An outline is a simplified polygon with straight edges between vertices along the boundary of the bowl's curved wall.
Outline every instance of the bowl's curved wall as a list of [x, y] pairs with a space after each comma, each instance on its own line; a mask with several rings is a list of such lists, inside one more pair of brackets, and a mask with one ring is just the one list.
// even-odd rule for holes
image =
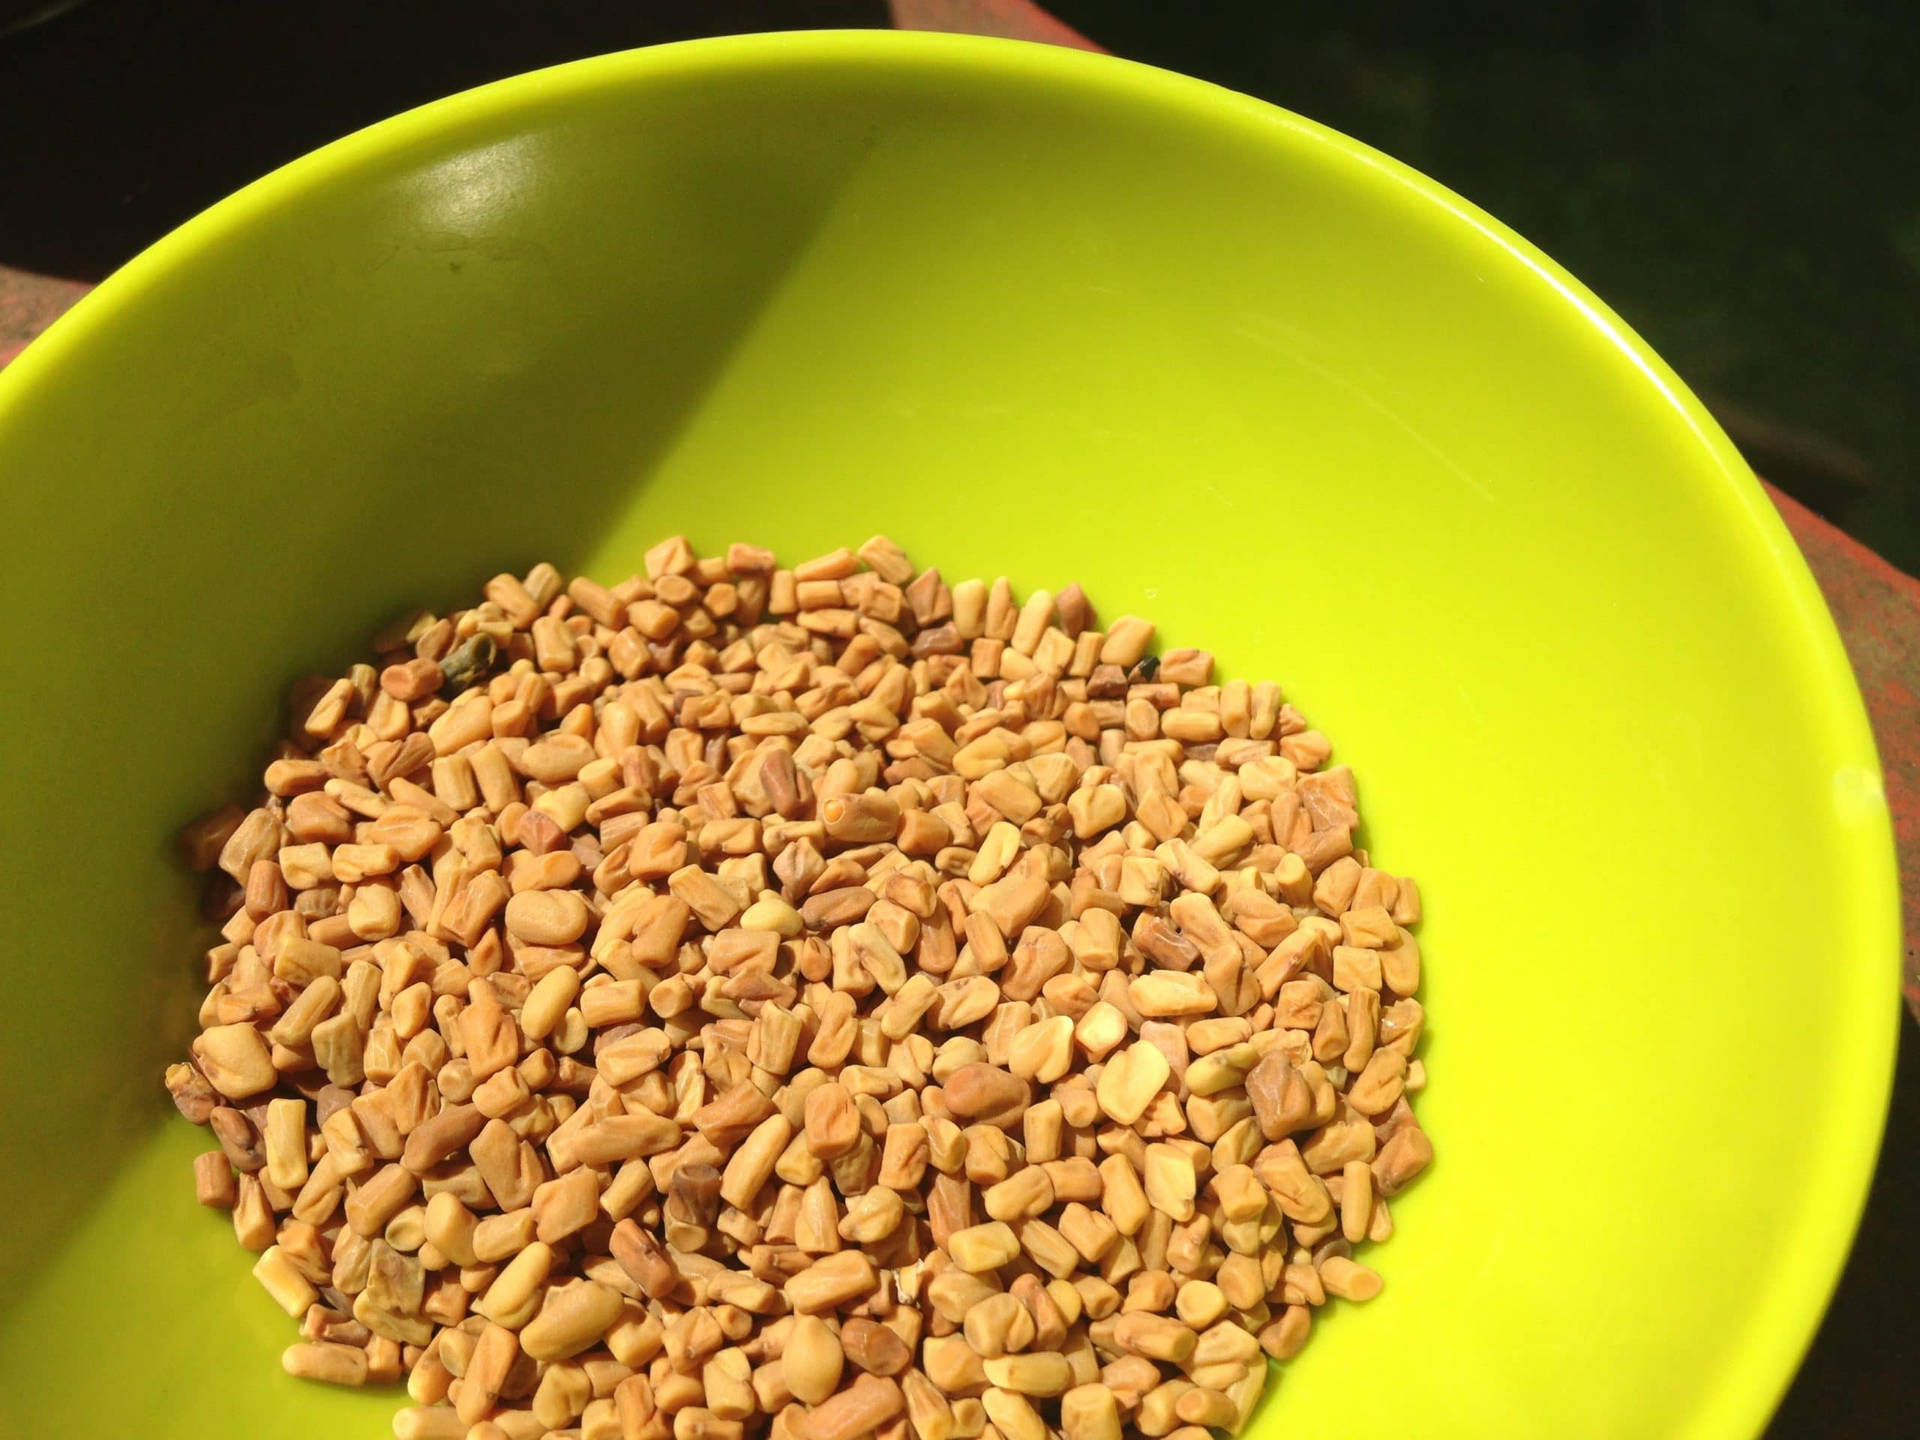
[[89, 1434], [274, 1437], [382, 1434], [392, 1397], [318, 1395], [276, 1373], [291, 1328], [252, 1283], [219, 1218], [192, 1211], [185, 1126], [158, 1125], [159, 1065], [189, 1024], [194, 920], [164, 837], [261, 753], [286, 679], [344, 658], [394, 610], [462, 598], [493, 570], [546, 557], [623, 575], [660, 532], [765, 540], [793, 558], [883, 530], [947, 572], [1085, 585], [1102, 611], [1154, 614], [1168, 643], [1212, 646], [1233, 674], [1276, 676], [1358, 769], [1382, 862], [1420, 877], [1427, 896], [1434, 1174], [1397, 1206], [1382, 1301], [1324, 1325], [1261, 1422], [1360, 1435], [1735, 1435], [1756, 1429], [1803, 1346], [1837, 1270], [1872, 1160], [1892, 1052], [1896, 939], [1889, 833], [1864, 717], [1830, 624], [1784, 531], [1698, 405], [1584, 292], [1489, 221], [1395, 165], [1275, 109], [1100, 57], [935, 36], [829, 35], [711, 42], [611, 58], [509, 82], [378, 127], [265, 180], [142, 256], [0, 377], [0, 530], [16, 680], [4, 715], [6, 1246], [21, 1281], [0, 1350], [0, 1431], [48, 1433], [86, 1407]]

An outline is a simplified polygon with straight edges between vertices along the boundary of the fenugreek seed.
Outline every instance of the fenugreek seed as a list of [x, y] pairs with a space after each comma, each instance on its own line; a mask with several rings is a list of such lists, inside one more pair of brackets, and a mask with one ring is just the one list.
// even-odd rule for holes
[[1175, 1413], [1179, 1419], [1189, 1425], [1222, 1429], [1229, 1428], [1234, 1424], [1237, 1412], [1235, 1405], [1227, 1395], [1220, 1391], [1196, 1386], [1183, 1392], [1175, 1402]]
[[595, 1172], [583, 1166], [557, 1179], [540, 1185], [534, 1192], [532, 1204], [538, 1239], [549, 1244], [555, 1244], [585, 1228], [597, 1215], [601, 1181]]
[[921, 1371], [910, 1369], [900, 1376], [909, 1424], [916, 1440], [953, 1440], [957, 1433], [957, 1425], [952, 1404]]
[[1192, 1158], [1179, 1149], [1169, 1144], [1150, 1144], [1145, 1150], [1144, 1187], [1149, 1204], [1168, 1215], [1178, 1223], [1192, 1219], [1197, 1185]]
[[1197, 1016], [1213, 1012], [1218, 1002], [1213, 990], [1201, 975], [1171, 971], [1154, 971], [1133, 979], [1130, 988], [1130, 997], [1135, 1008], [1141, 1015], [1150, 1018]]
[[1009, 1070], [1019, 1078], [1049, 1085], [1061, 1078], [1069, 1071], [1072, 1062], [1075, 1021], [1072, 1016], [1062, 1014], [1029, 1026], [1013, 1038], [1009, 1053]]
[[1257, 1360], [1259, 1349], [1256, 1337], [1242, 1326], [1229, 1321], [1215, 1323], [1199, 1334], [1191, 1359], [1193, 1368], [1221, 1363], [1248, 1364]]
[[1371, 1167], [1380, 1196], [1392, 1197], [1431, 1163], [1433, 1153], [1431, 1142], [1418, 1125], [1407, 1125], [1400, 1128], [1387, 1140], [1373, 1160]]
[[971, 1063], [961, 1066], [947, 1081], [944, 1088], [946, 1105], [956, 1118], [1003, 1127], [1019, 1122], [1031, 1100], [1030, 1086], [1018, 1076], [991, 1064]]
[[1075, 1022], [1074, 1035], [1076, 1044], [1094, 1061], [1101, 1061], [1126, 1039], [1129, 1029], [1126, 1016], [1112, 1004], [1102, 1000], [1093, 1005]]
[[303, 688], [294, 711], [321, 753], [278, 755], [265, 774], [271, 803], [198, 825], [189, 854], [247, 888], [214, 953], [195, 1060], [167, 1077], [182, 1113], [215, 1127], [223, 1148], [196, 1161], [196, 1194], [224, 1206], [282, 1304], [326, 1284], [352, 1318], [308, 1320], [308, 1346], [288, 1366], [384, 1380], [412, 1370], [400, 1433], [519, 1440], [554, 1431], [600, 1440], [743, 1440], [762, 1412], [776, 1440], [1047, 1440], [1054, 1399], [1063, 1440], [1117, 1440], [1123, 1412], [1143, 1434], [1189, 1440], [1244, 1425], [1261, 1391], [1260, 1351], [1297, 1351], [1314, 1304], [1379, 1283], [1347, 1250], [1392, 1232], [1385, 1200], [1431, 1160], [1406, 1100], [1421, 1088], [1417, 887], [1362, 862], [1353, 779], [1271, 685], [1211, 684], [1211, 656], [1189, 649], [1148, 658], [1152, 625], [1126, 616], [1101, 633], [1078, 586], [1016, 602], [1008, 581], [947, 586], [882, 537], [784, 571], [751, 546], [705, 561], [679, 536], [649, 551], [644, 579], [566, 585], [550, 565], [495, 578], [477, 610], [414, 618], [382, 641], [382, 661]]
[[896, 1380], [862, 1373], [847, 1387], [816, 1407], [795, 1425], [800, 1440], [851, 1440], [879, 1429], [905, 1411], [905, 1396]]
[[1114, 1344], [1123, 1351], [1155, 1361], [1183, 1364], [1194, 1354], [1197, 1341], [1196, 1333], [1178, 1320], [1142, 1311], [1121, 1314], [1113, 1332]]
[[265, 1249], [253, 1268], [253, 1275], [274, 1300], [290, 1317], [299, 1318], [318, 1299], [315, 1288], [279, 1245], [272, 1245]]
[[1125, 1154], [1115, 1154], [1102, 1161], [1099, 1168], [1104, 1185], [1102, 1208], [1122, 1235], [1131, 1236], [1138, 1233], [1150, 1213], [1151, 1207], [1131, 1160]]
[[282, 1354], [282, 1369], [296, 1378], [349, 1387], [359, 1387], [366, 1383], [368, 1376], [367, 1350], [357, 1346], [324, 1342], [304, 1342], [287, 1347]]
[[346, 1201], [345, 1213], [348, 1224], [358, 1235], [369, 1236], [378, 1235], [395, 1214], [413, 1198], [418, 1188], [418, 1177], [400, 1164], [388, 1164], [352, 1190]]
[[497, 1324], [490, 1324], [480, 1332], [461, 1378], [462, 1388], [455, 1401], [455, 1408], [460, 1418], [470, 1424], [477, 1424], [494, 1408], [521, 1353], [518, 1338], [513, 1331]]
[[1028, 1165], [987, 1189], [983, 1196], [983, 1207], [992, 1220], [1012, 1222], [1041, 1215], [1051, 1206], [1054, 1200], [1053, 1186], [1046, 1172], [1038, 1166]]
[[843, 1371], [844, 1359], [840, 1341], [832, 1329], [817, 1316], [804, 1314], [794, 1318], [780, 1362], [785, 1383], [795, 1398], [816, 1406], [827, 1400], [838, 1388]]
[[[965, 1309], [961, 1322], [967, 1344], [981, 1358], [990, 1358], [1023, 1351], [1035, 1341], [1037, 1330], [1032, 1314], [1013, 1294], [993, 1291], [987, 1286], [981, 1286], [988, 1292]], [[956, 1279], [973, 1280], [962, 1272]]]
[[849, 1201], [846, 1216], [839, 1222], [838, 1231], [841, 1238], [860, 1244], [876, 1244], [896, 1232], [905, 1217], [903, 1203], [898, 1193], [885, 1187], [875, 1187]]
[[246, 1022], [213, 1026], [202, 1031], [191, 1047], [200, 1071], [215, 1090], [231, 1099], [246, 1099], [270, 1089], [279, 1079], [267, 1041], [255, 1026]]
[[1171, 1075], [1171, 1067], [1164, 1054], [1155, 1046], [1143, 1040], [1112, 1056], [1107, 1062], [1096, 1088], [1096, 1096], [1101, 1109], [1111, 1120], [1123, 1125], [1131, 1125], [1139, 1120]]
[[900, 1376], [912, 1362], [912, 1352], [904, 1341], [892, 1330], [866, 1317], [849, 1317], [842, 1325], [840, 1338], [846, 1359], [868, 1374], [890, 1377]]
[[869, 792], [863, 794], [830, 798], [820, 805], [820, 814], [828, 835], [838, 841], [854, 844], [868, 844], [891, 840], [899, 832], [900, 810], [897, 803], [882, 793]]
[[1153, 638], [1155, 627], [1149, 622], [1133, 616], [1120, 616], [1109, 625], [1099, 656], [1100, 663], [1128, 669], [1139, 662]]
[[990, 1388], [981, 1398], [986, 1413], [1005, 1440], [1047, 1440], [1047, 1426], [1026, 1396], [1004, 1389]]
[[622, 1312], [623, 1300], [617, 1291], [590, 1281], [583, 1281], [549, 1290], [537, 1313], [520, 1332], [521, 1350], [537, 1361], [548, 1362], [570, 1358], [599, 1341]]
[[199, 1155], [195, 1160], [195, 1190], [197, 1203], [207, 1207], [232, 1210], [238, 1194], [232, 1165], [226, 1152], [217, 1150]]
[[948, 1238], [946, 1249], [956, 1265], [967, 1272], [979, 1274], [1009, 1263], [1020, 1254], [1021, 1245], [1013, 1230], [1006, 1223], [994, 1221], [959, 1230]]
[[1382, 1049], [1374, 1052], [1363, 1072], [1354, 1079], [1348, 1091], [1348, 1101], [1354, 1109], [1367, 1116], [1378, 1116], [1390, 1109], [1403, 1093], [1408, 1070], [1408, 1060], [1396, 1050]]
[[1031, 1397], [1051, 1397], [1063, 1395], [1072, 1384], [1072, 1371], [1065, 1356], [1055, 1351], [1011, 1355], [986, 1360], [983, 1367], [990, 1385]]
[[1060, 1427], [1065, 1440], [1120, 1440], [1121, 1426], [1118, 1402], [1114, 1390], [1106, 1384], [1090, 1383], [1073, 1386], [1061, 1396]]
[[464, 1440], [471, 1427], [453, 1409], [439, 1406], [421, 1406], [401, 1410], [395, 1414], [392, 1424], [393, 1433], [397, 1440]]
[[1337, 1255], [1328, 1258], [1319, 1265], [1321, 1281], [1328, 1293], [1349, 1301], [1362, 1302], [1372, 1299], [1380, 1293], [1383, 1282], [1378, 1273], [1366, 1266]]
[[524, 1325], [532, 1318], [539, 1304], [540, 1289], [551, 1273], [556, 1257], [552, 1248], [536, 1241], [523, 1248], [500, 1273], [472, 1308], [497, 1325], [512, 1330]]
[[1021, 1223], [1017, 1232], [1020, 1247], [1041, 1269], [1058, 1279], [1072, 1274], [1080, 1262], [1077, 1250], [1057, 1228], [1039, 1219], [1031, 1219]]
[[307, 1109], [304, 1101], [276, 1099], [268, 1102], [264, 1134], [267, 1180], [282, 1190], [296, 1191], [304, 1185], [309, 1175], [308, 1154]]
[[826, 1256], [814, 1262], [787, 1282], [786, 1295], [794, 1310], [803, 1314], [822, 1314], [870, 1294], [877, 1283], [871, 1260], [861, 1252], [849, 1251]]
[[1181, 1321], [1197, 1332], [1206, 1329], [1225, 1316], [1229, 1306], [1228, 1298], [1216, 1284], [1200, 1280], [1191, 1280], [1181, 1285], [1176, 1296], [1175, 1309]]
[[543, 1041], [555, 1031], [580, 992], [580, 972], [569, 965], [559, 965], [542, 976], [529, 992], [521, 1010], [520, 1027], [526, 1038], [532, 1041]]
[[423, 1220], [423, 1237], [452, 1263], [459, 1266], [472, 1266], [479, 1263], [474, 1244], [476, 1230], [480, 1222], [459, 1198], [448, 1190], [431, 1195], [426, 1205]]
[[514, 895], [505, 906], [505, 918], [508, 932], [524, 943], [539, 945], [564, 945], [578, 939], [585, 931], [590, 916], [584, 899], [572, 891], [534, 890]]
[[1010, 942], [1039, 915], [1050, 897], [1050, 891], [1045, 881], [1031, 874], [1014, 874], [982, 889], [975, 898], [976, 910], [988, 917], [1003, 936]]
[[1367, 1238], [1372, 1219], [1374, 1181], [1371, 1167], [1367, 1161], [1355, 1159], [1342, 1168], [1340, 1203], [1341, 1233], [1351, 1243], [1357, 1244]]

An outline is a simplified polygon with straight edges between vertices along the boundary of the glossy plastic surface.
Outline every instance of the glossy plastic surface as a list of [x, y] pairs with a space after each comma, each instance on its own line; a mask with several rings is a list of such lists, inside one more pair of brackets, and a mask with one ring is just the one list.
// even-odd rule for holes
[[275, 1359], [294, 1329], [252, 1281], [222, 1217], [194, 1209], [187, 1158], [206, 1142], [165, 1108], [158, 1074], [189, 1031], [198, 950], [191, 888], [171, 864], [171, 830], [255, 770], [289, 677], [346, 659], [398, 609], [465, 600], [491, 572], [548, 558], [618, 579], [662, 533], [772, 542], [789, 561], [884, 530], [951, 577], [1009, 573], [1021, 587], [1081, 580], [1102, 612], [1153, 615], [1167, 643], [1210, 646], [1231, 674], [1277, 678], [1359, 772], [1375, 855], [1424, 885], [1435, 1171], [1395, 1206], [1382, 1299], [1326, 1318], [1253, 1433], [1731, 1437], [1756, 1432], [1806, 1343], [1844, 1254], [1880, 1133], [1895, 1025], [1895, 897], [1887, 816], [1860, 701], [1810, 577], [1748, 472], [1670, 372], [1574, 281], [1484, 215], [1388, 160], [1286, 113], [1174, 76], [1078, 53], [934, 36], [817, 34], [700, 43], [591, 61], [458, 97], [355, 136], [254, 185], [133, 262], [0, 376], [0, 524], [11, 677], [4, 715], [4, 1133], [0, 1433], [270, 1440], [381, 1436], [398, 1392], [343, 1396], [284, 1379]]

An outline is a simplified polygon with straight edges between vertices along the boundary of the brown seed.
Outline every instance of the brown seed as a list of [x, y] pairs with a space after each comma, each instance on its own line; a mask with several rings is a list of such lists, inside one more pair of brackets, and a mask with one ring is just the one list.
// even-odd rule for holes
[[1022, 1395], [1005, 1389], [991, 1388], [981, 1398], [986, 1413], [1005, 1440], [1046, 1440], [1047, 1427], [1031, 1403]]
[[1053, 1186], [1047, 1172], [1040, 1167], [1030, 1165], [1016, 1171], [1005, 1180], [991, 1186], [983, 1196], [984, 1209], [991, 1219], [1012, 1222], [1041, 1215], [1051, 1206], [1055, 1198]]
[[1139, 1120], [1172, 1073], [1164, 1053], [1144, 1039], [1109, 1059], [1096, 1088], [1100, 1108], [1111, 1119], [1122, 1125], [1130, 1125]]
[[1392, 1197], [1431, 1163], [1433, 1152], [1430, 1140], [1417, 1125], [1400, 1127], [1373, 1158], [1371, 1169], [1381, 1195]]
[[268, 1045], [258, 1029], [251, 1024], [236, 1023], [209, 1027], [193, 1042], [192, 1051], [201, 1072], [214, 1089], [231, 1099], [245, 1099], [271, 1088], [279, 1079]]
[[1067, 1440], [1120, 1440], [1121, 1430], [1119, 1407], [1114, 1388], [1108, 1384], [1090, 1383], [1075, 1386], [1061, 1397], [1061, 1430]]
[[956, 1118], [1006, 1128], [1018, 1122], [1024, 1114], [1031, 1099], [1031, 1088], [1024, 1080], [994, 1065], [977, 1062], [961, 1066], [946, 1082], [944, 1089], [946, 1105]]
[[873, 1375], [898, 1376], [911, 1364], [912, 1354], [905, 1343], [892, 1331], [865, 1316], [847, 1319], [841, 1326], [840, 1341], [846, 1358], [861, 1370]]
[[1380, 1293], [1382, 1286], [1381, 1276], [1368, 1267], [1336, 1255], [1322, 1262], [1319, 1267], [1322, 1282], [1329, 1293], [1348, 1300], [1359, 1302], [1372, 1299]]
[[1156, 1361], [1183, 1364], [1194, 1352], [1196, 1344], [1195, 1332], [1177, 1320], [1159, 1315], [1137, 1311], [1121, 1315], [1113, 1333], [1114, 1343], [1123, 1351]]
[[981, 1273], [1011, 1263], [1021, 1252], [1021, 1243], [1008, 1224], [996, 1221], [961, 1229], [949, 1237], [946, 1247], [955, 1264], [970, 1273]]
[[824, 1321], [813, 1315], [799, 1315], [793, 1322], [781, 1360], [785, 1383], [796, 1398], [817, 1405], [827, 1400], [838, 1388], [843, 1369], [843, 1352], [840, 1340]]
[[505, 911], [508, 932], [524, 943], [539, 945], [565, 945], [577, 940], [586, 929], [589, 913], [584, 900], [575, 892], [563, 890], [540, 890], [518, 893], [506, 902]]
[[985, 1361], [984, 1368], [989, 1382], [997, 1387], [1033, 1397], [1052, 1397], [1064, 1394], [1071, 1386], [1072, 1372], [1065, 1356], [1055, 1352], [1010, 1355]]
[[809, 1149], [822, 1160], [833, 1160], [847, 1153], [857, 1141], [861, 1132], [861, 1122], [851, 1094], [844, 1086], [834, 1082], [829, 1082], [811, 1091], [806, 1097], [804, 1129]]
[[898, 1383], [892, 1379], [864, 1374], [855, 1378], [852, 1384], [812, 1410], [795, 1426], [800, 1440], [851, 1440], [874, 1431], [905, 1411], [905, 1398]]
[[549, 1362], [569, 1358], [599, 1341], [621, 1312], [623, 1301], [618, 1292], [587, 1280], [548, 1291], [537, 1315], [520, 1332], [521, 1347], [532, 1359]]
[[869, 1258], [860, 1252], [843, 1252], [817, 1260], [787, 1282], [786, 1295], [794, 1310], [804, 1314], [816, 1314], [826, 1312], [871, 1293], [877, 1280]]
[[282, 1353], [282, 1366], [286, 1373], [298, 1378], [351, 1387], [364, 1385], [368, 1377], [367, 1351], [357, 1346], [322, 1342], [306, 1342], [290, 1346]]
[[1148, 662], [1153, 626], [1125, 616], [1100, 633], [1084, 595], [941, 581], [881, 536], [787, 570], [747, 545], [705, 560], [674, 536], [647, 553], [645, 572], [608, 587], [542, 566], [495, 577], [478, 609], [412, 618], [380, 638], [379, 661], [300, 687], [295, 740], [266, 766], [267, 804], [197, 823], [187, 857], [246, 887], [213, 952], [195, 1059], [166, 1077], [177, 1106], [222, 1142], [196, 1162], [196, 1195], [225, 1206], [270, 1291], [305, 1317], [306, 1346], [288, 1368], [411, 1382], [397, 1433], [502, 1440], [576, 1431], [586, 1440], [819, 1440], [812, 1427], [900, 1440], [1046, 1440], [1053, 1419], [1065, 1440], [1118, 1440], [1123, 1413], [1140, 1433], [1190, 1440], [1245, 1424], [1263, 1384], [1259, 1353], [1294, 1354], [1327, 1293], [1364, 1299], [1379, 1282], [1348, 1250], [1392, 1233], [1386, 1200], [1432, 1158], [1408, 1102], [1422, 1087], [1417, 886], [1364, 862], [1353, 778], [1273, 685], [1212, 684], [1210, 654], [1176, 649]]
[[1245, 1083], [1263, 1134], [1271, 1141], [1281, 1140], [1309, 1126], [1313, 1118], [1313, 1101], [1309, 1083], [1277, 1048], [1264, 1056], [1247, 1075]]

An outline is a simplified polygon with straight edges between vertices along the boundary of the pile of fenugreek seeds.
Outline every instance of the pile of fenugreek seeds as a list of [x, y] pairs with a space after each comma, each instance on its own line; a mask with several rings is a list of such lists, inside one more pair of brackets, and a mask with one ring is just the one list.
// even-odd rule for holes
[[200, 1200], [227, 1209], [261, 1283], [302, 1329], [283, 1361], [292, 1375], [350, 1385], [407, 1379], [396, 1436], [581, 1440], [1118, 1440], [1123, 1431], [1193, 1440], [1245, 1425], [1275, 1359], [1297, 1353], [1328, 1296], [1364, 1302], [1382, 1282], [1353, 1252], [1392, 1233], [1387, 1201], [1431, 1159], [1407, 1097], [1422, 1086], [1417, 889], [1356, 852], [1354, 781], [1272, 684], [1213, 683], [1206, 652], [1148, 653], [1154, 627], [1128, 616], [1101, 630], [1078, 586], [1016, 602], [1005, 580], [948, 585], [882, 538], [786, 569], [751, 545], [704, 560], [674, 537], [613, 589], [542, 566], [491, 580], [476, 608], [396, 625], [346, 677], [302, 682], [258, 808], [208, 815], [184, 837], [193, 864], [218, 870], [225, 940], [210, 951], [201, 1033], [165, 1081], [181, 1111], [220, 1141], [195, 1167]]

